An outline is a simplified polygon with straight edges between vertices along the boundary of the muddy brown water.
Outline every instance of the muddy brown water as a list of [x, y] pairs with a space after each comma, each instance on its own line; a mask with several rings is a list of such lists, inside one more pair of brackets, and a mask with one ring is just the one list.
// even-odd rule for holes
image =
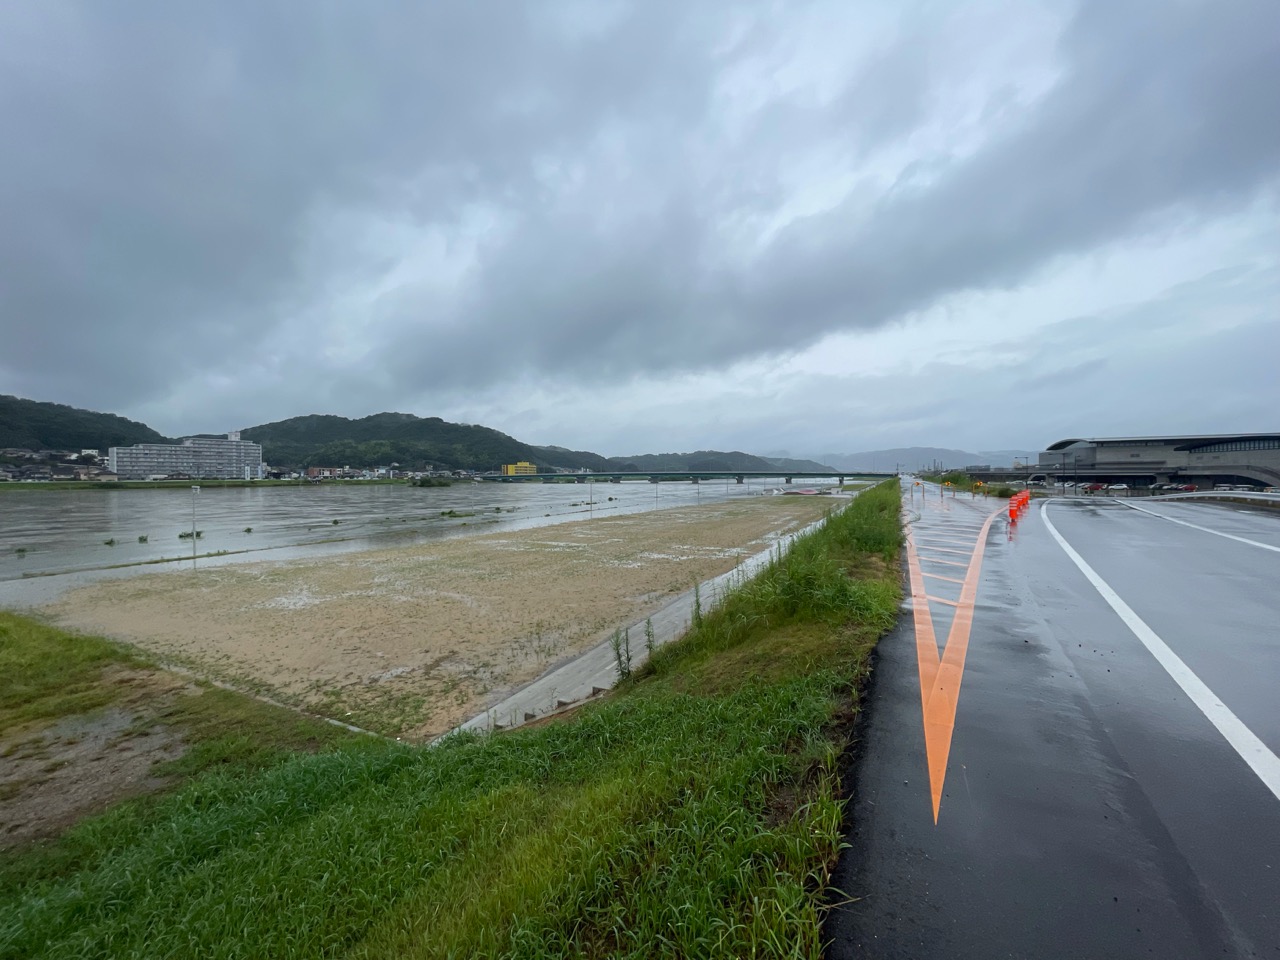
[[192, 540], [178, 537], [194, 528], [202, 533], [195, 545], [200, 565], [210, 566], [252, 559], [287, 559], [411, 544], [498, 530], [515, 530], [561, 522], [757, 496], [782, 482], [754, 480], [748, 482], [547, 484], [460, 483], [446, 488], [420, 488], [402, 485], [314, 484], [249, 488], [155, 489], [87, 490], [7, 489], [0, 491], [0, 607], [24, 607], [45, 604], [66, 589], [103, 577], [132, 576], [192, 561]]

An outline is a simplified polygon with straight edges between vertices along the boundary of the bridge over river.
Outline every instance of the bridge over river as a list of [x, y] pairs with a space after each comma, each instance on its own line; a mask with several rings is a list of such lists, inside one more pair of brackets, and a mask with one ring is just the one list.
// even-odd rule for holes
[[842, 484], [848, 480], [882, 481], [896, 475], [892, 473], [879, 473], [824, 471], [713, 471], [620, 471], [562, 474], [482, 475], [476, 479], [491, 482], [509, 482], [578, 483], [599, 482], [620, 483], [625, 481], [672, 482], [698, 482], [733, 479], [740, 485], [750, 479], [776, 479], [790, 485], [795, 479], [830, 479]]

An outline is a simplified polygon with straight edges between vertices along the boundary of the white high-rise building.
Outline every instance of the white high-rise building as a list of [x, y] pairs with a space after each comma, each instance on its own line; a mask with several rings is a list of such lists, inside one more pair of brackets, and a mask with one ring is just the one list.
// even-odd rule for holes
[[181, 474], [200, 479], [262, 479], [265, 475], [261, 444], [239, 440], [239, 431], [227, 434], [227, 438], [189, 437], [176, 444], [143, 443], [127, 447], [112, 447], [109, 451], [109, 469], [123, 479], [149, 479]]

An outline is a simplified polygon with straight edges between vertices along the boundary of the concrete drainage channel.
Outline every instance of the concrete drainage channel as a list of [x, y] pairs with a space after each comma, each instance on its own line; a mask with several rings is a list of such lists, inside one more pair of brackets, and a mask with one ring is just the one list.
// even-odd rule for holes
[[[571, 709], [610, 690], [618, 679], [618, 666], [610, 641], [606, 639], [593, 648], [569, 662], [553, 668], [515, 693], [455, 728], [454, 732], [463, 730], [481, 732], [509, 729]], [[779, 538], [771, 547], [744, 560], [734, 569], [700, 584], [698, 588], [704, 611], [710, 610], [729, 589], [758, 572], [780, 550], [785, 552], [794, 540], [821, 525], [820, 519], [795, 532]], [[695, 591], [691, 589], [651, 616], [654, 649], [683, 636], [692, 619]], [[632, 669], [640, 668], [647, 659], [644, 619], [629, 625]]]

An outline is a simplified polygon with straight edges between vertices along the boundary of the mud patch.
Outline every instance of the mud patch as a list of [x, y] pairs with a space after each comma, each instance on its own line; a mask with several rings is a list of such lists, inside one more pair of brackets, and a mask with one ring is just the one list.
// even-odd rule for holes
[[281, 563], [255, 563], [204, 570], [198, 577], [153, 574], [76, 589], [47, 610], [61, 625], [120, 638], [207, 677], [266, 694], [283, 703], [405, 739], [429, 740], [537, 677], [551, 665], [590, 649], [619, 624], [639, 621], [694, 584], [729, 571], [742, 559], [822, 515], [832, 504], [824, 498], [765, 497], [565, 524], [557, 528], [482, 535], [420, 546]]
[[111, 706], [86, 714], [63, 718], [40, 730], [27, 730], [0, 740], [0, 754], [5, 758], [0, 773], [0, 850], [43, 837], [53, 836], [84, 817], [99, 813], [121, 800], [163, 788], [167, 781], [152, 774], [155, 763], [179, 758], [186, 746], [176, 732], [146, 721], [138, 711], [120, 706]]

